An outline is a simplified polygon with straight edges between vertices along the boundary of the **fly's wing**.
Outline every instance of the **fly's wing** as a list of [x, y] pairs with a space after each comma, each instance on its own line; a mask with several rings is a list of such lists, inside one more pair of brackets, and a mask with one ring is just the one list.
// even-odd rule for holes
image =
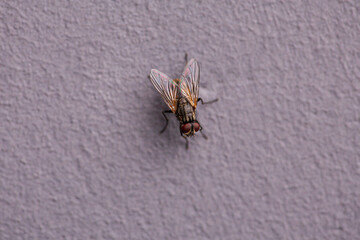
[[200, 73], [200, 69], [198, 63], [195, 59], [191, 59], [187, 64], [180, 78], [180, 88], [181, 92], [195, 109], [197, 105], [197, 101], [199, 94], [199, 89]]
[[163, 73], [155, 69], [152, 69], [150, 75], [150, 80], [154, 86], [161, 95], [163, 99], [173, 113], [175, 113], [177, 109], [177, 98], [178, 92], [177, 90], [178, 86], [173, 80]]

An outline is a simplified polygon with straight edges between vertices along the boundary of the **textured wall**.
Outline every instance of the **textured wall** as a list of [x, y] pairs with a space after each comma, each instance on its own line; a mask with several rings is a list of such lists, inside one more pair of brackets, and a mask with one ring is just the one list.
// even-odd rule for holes
[[[360, 0], [340, 1], [171, 1], [90, 1], [2, 0], [0, 6], [0, 239], [226, 239], [360, 239]], [[166, 106], [147, 78], [150, 68], [156, 68], [175, 78], [183, 69], [185, 51], [200, 61], [202, 73], [200, 96], [206, 100], [218, 97], [222, 100], [212, 105], [199, 106], [199, 119], [210, 139], [192, 138], [190, 149], [185, 152], [185, 141], [179, 136], [177, 120], [172, 116], [167, 132], [158, 134], [164, 123], [161, 112]]]

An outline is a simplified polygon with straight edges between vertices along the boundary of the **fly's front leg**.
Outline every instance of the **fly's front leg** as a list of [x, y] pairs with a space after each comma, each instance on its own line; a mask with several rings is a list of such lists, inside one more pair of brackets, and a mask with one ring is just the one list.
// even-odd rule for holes
[[168, 125], [168, 119], [166, 115], [164, 114], [167, 113], [172, 113], [172, 111], [170, 110], [164, 110], [163, 112], [162, 110], [162, 115], [163, 115], [166, 121], [166, 123], [162, 130], [161, 129], [160, 134], [164, 132], [166, 129]]
[[199, 101], [203, 104], [210, 104], [218, 101], [220, 99], [217, 98], [208, 102], [204, 102], [202, 98], [198, 98], [197, 101]]
[[203, 137], [207, 140], [208, 138], [206, 134], [202, 131], [203, 129], [200, 123], [199, 122], [200, 127], [199, 131], [200, 131]]
[[188, 60], [188, 54], [189, 53], [185, 52], [185, 66], [187, 64]]
[[189, 142], [187, 137], [183, 136], [185, 138], [186, 142], [186, 150], [188, 150], [189, 146]]
[[182, 137], [185, 138], [186, 142], [186, 150], [188, 150], [189, 146], [189, 142], [187, 137], [180, 131]]

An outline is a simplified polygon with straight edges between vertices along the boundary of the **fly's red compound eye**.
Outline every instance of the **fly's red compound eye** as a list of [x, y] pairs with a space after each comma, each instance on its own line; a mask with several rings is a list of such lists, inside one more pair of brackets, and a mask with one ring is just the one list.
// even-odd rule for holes
[[193, 122], [193, 126], [196, 133], [200, 128], [200, 127], [199, 123], [195, 122], [194, 124]]
[[191, 131], [191, 124], [189, 123], [187, 123], [181, 126], [181, 132], [185, 134]]

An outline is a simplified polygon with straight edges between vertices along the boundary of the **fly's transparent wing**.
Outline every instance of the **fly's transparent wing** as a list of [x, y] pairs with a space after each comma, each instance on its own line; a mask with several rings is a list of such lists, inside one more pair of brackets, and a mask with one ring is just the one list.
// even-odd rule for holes
[[177, 109], [177, 98], [178, 92], [177, 90], [178, 86], [173, 80], [163, 73], [155, 69], [152, 69], [150, 75], [150, 80], [154, 86], [161, 95], [163, 99], [173, 113], [175, 113]]
[[187, 64], [181, 76], [180, 81], [180, 88], [182, 95], [184, 95], [193, 107], [196, 108], [197, 104], [197, 100], [199, 95], [199, 89], [200, 73], [200, 69], [198, 63], [195, 59], [191, 59]]

